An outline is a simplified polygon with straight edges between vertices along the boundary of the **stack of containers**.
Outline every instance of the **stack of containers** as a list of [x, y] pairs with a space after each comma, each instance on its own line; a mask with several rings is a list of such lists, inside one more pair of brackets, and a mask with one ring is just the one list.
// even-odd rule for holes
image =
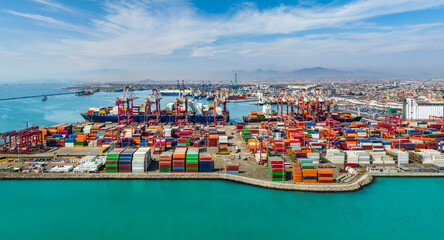
[[321, 183], [332, 183], [333, 181], [333, 170], [329, 169], [319, 169], [318, 172], [318, 182]]
[[396, 160], [397, 160], [398, 164], [403, 165], [408, 164], [409, 162], [409, 154], [406, 152], [396, 149], [390, 149], [392, 150], [387, 150], [387, 154]]
[[124, 147], [129, 147], [131, 143], [131, 138], [122, 138], [121, 146]]
[[122, 148], [117, 148], [108, 153], [105, 164], [106, 168], [106, 172], [118, 172], [118, 164], [120, 153], [124, 151], [124, 149]]
[[410, 150], [414, 151], [415, 149], [415, 143], [404, 143], [404, 150], [406, 151]]
[[345, 154], [339, 150], [337, 149], [327, 149], [326, 159], [335, 164], [344, 164], [345, 160]]
[[262, 119], [266, 118], [265, 117], [264, 113], [262, 112], [257, 112], [257, 118]]
[[136, 151], [135, 149], [126, 149], [120, 154], [119, 158], [118, 167], [119, 172], [131, 172], [132, 163], [132, 159], [133, 155]]
[[187, 145], [187, 139], [185, 138], [181, 138], [177, 139], [177, 147], [185, 147], [186, 149]]
[[161, 153], [164, 149], [165, 151], [165, 140], [161, 139], [156, 139], [154, 147], [154, 153]]
[[171, 172], [172, 170], [172, 163], [173, 153], [171, 152], [164, 152], [160, 155], [159, 160], [159, 168], [160, 172]]
[[219, 142], [218, 143], [219, 151], [223, 151], [224, 152], [228, 151], [228, 137], [226, 136], [219, 136], [218, 138]]
[[78, 136], [74, 134], [71, 134], [70, 137], [65, 139], [65, 147], [74, 147], [74, 144], [75, 138]]
[[370, 155], [372, 160], [372, 164], [395, 164], [395, 162], [392, 157], [389, 156], [388, 157], [386, 152], [369, 152]]
[[139, 148], [134, 154], [132, 160], [132, 172], [143, 173], [141, 172], [146, 172], [148, 168], [151, 163], [151, 149], [149, 148]]
[[141, 141], [141, 135], [139, 134], [133, 134], [132, 137], [132, 139], [136, 145], [140, 145]]
[[250, 129], [242, 129], [241, 132], [241, 136], [243, 140], [244, 141], [246, 142], [253, 137], [252, 136]]
[[188, 148], [187, 152], [186, 153], [186, 172], [198, 172], [199, 168], [199, 148]]
[[80, 131], [76, 138], [74, 142], [74, 147], [83, 147], [85, 144], [86, 140], [86, 136], [84, 135], [78, 135], [81, 134]]
[[371, 157], [369, 153], [364, 151], [357, 151], [356, 153], [358, 154], [359, 158], [359, 164], [369, 164], [371, 163], [370, 158], [371, 160]]
[[199, 172], [212, 172], [214, 168], [214, 161], [213, 161], [211, 156], [206, 156], [200, 155], [199, 158]]
[[286, 149], [285, 148], [284, 142], [279, 140], [275, 140], [273, 143], [274, 149], [274, 151], [279, 152], [285, 152]]
[[85, 127], [84, 125], [83, 132], [83, 133], [87, 134], [91, 133], [92, 125], [86, 125]]
[[186, 147], [184, 148], [176, 148], [173, 154], [173, 164], [172, 171], [175, 172], [185, 172], [185, 164], [187, 148]]
[[227, 164], [226, 167], [226, 173], [234, 174], [238, 174], [239, 172], [239, 164]]
[[248, 141], [248, 145], [247, 143], [250, 152], [252, 153], [256, 153], [259, 148], [260, 150], [260, 145], [257, 141], [256, 139], [249, 139]]
[[302, 182], [302, 172], [301, 165], [297, 163], [294, 163], [293, 166], [292, 175], [294, 183], [295, 182]]
[[286, 172], [285, 168], [284, 161], [282, 158], [278, 157], [269, 157], [268, 162], [268, 176], [269, 174], [272, 178], [272, 181], [286, 181]]
[[307, 157], [312, 160], [312, 163], [317, 164], [321, 163], [320, 162], [320, 154], [319, 152], [316, 152], [312, 153], [307, 153]]
[[317, 181], [317, 170], [314, 168], [304, 168], [307, 166], [302, 166], [302, 170], [303, 180], [304, 183], [316, 183]]

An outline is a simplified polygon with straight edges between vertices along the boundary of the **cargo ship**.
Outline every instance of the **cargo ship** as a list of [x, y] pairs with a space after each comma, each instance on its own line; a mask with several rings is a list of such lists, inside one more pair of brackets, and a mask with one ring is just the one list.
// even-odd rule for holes
[[[215, 121], [214, 111], [216, 114], [216, 121], [223, 121], [225, 116], [226, 121], [229, 122], [229, 112], [224, 116], [221, 106], [214, 109], [214, 104], [204, 105], [201, 103], [194, 104], [194, 101], [188, 101], [188, 110], [187, 114], [188, 122], [195, 123], [208, 123]], [[88, 113], [81, 113], [81, 115], [87, 122], [118, 122], [118, 107], [109, 106], [111, 107], [89, 108]], [[157, 118], [153, 113], [148, 120], [145, 110], [145, 105], [141, 104], [133, 107], [133, 122], [147, 122], [151, 120], [155, 120]], [[166, 108], [162, 108], [160, 112], [160, 122], [176, 122], [175, 106], [174, 103], [168, 103]], [[179, 112], [178, 118], [181, 120], [185, 119], [185, 109], [184, 105], [180, 105], [178, 110]]]
[[242, 95], [230, 95], [226, 97], [226, 100], [243, 100], [247, 97], [246, 96], [241, 94]]
[[332, 120], [333, 119], [340, 122], [356, 122], [361, 120], [362, 118], [362, 116], [358, 116], [354, 114], [348, 113], [342, 113], [335, 112], [331, 113]]
[[80, 91], [82, 92], [78, 92], [77, 91], [76, 96], [84, 96], [91, 95], [95, 92], [91, 91]]
[[277, 121], [277, 115], [278, 115], [277, 111], [272, 110], [270, 105], [267, 104], [262, 106], [262, 112], [252, 111], [250, 111], [248, 116], [243, 116], [243, 122], [245, 123], [249, 123], [267, 121]]
[[[160, 94], [166, 96], [179, 96], [180, 90], [172, 90], [166, 89], [161, 91], [160, 90]], [[189, 90], [184, 90], [185, 95], [187, 96], [191, 96], [192, 92]]]

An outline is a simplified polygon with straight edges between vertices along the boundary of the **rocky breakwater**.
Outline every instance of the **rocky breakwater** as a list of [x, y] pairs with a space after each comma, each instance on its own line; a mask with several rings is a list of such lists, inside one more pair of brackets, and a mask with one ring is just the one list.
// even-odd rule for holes
[[292, 191], [321, 192], [347, 192], [356, 191], [371, 183], [373, 178], [370, 174], [364, 174], [359, 176], [349, 183], [295, 183], [291, 181], [283, 182], [275, 182], [257, 179], [230, 174], [222, 173], [43, 173], [0, 173], [0, 180], [223, 180], [246, 184], [261, 187], [273, 189]]

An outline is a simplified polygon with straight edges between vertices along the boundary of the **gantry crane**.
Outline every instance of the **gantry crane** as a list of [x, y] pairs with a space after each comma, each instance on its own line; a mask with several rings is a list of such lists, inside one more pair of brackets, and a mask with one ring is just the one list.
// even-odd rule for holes
[[121, 97], [116, 98], [116, 104], [118, 108], [118, 123], [121, 124], [129, 124], [133, 122], [134, 121], [133, 114], [133, 100], [138, 99], [138, 97], [133, 94], [129, 86], [125, 86], [123, 93], [123, 96]]
[[[184, 89], [180, 89], [179, 94], [175, 101], [175, 111], [174, 109], [175, 117], [175, 124], [178, 125], [186, 125], [188, 122], [188, 100], [186, 96], [185, 91]], [[181, 114], [180, 113], [183, 109], [180, 108], [183, 103], [184, 107], [184, 118], [182, 119], [180, 119]]]
[[[214, 101], [214, 120], [215, 124], [222, 124], [222, 125], [228, 122], [229, 120], [228, 115], [229, 117], [229, 111], [227, 110], [226, 103], [226, 99], [222, 93], [220, 88], [218, 88], [216, 92], [215, 98]], [[218, 119], [217, 117], [216, 108], [217, 106], [222, 108], [222, 115], [223, 115], [222, 119]]]
[[[156, 88], [153, 88], [152, 91], [150, 98], [146, 98], [145, 102], [145, 106], [146, 124], [149, 125], [155, 125], [159, 124], [161, 119], [160, 118], [161, 109], [160, 104], [161, 99]], [[153, 119], [153, 113], [151, 107], [152, 104], [155, 104], [155, 111], [154, 113], [155, 119]]]
[[43, 147], [43, 142], [42, 138], [41, 133], [38, 126], [34, 126], [21, 130], [17, 132], [16, 131], [12, 131], [2, 134], [0, 134], [0, 138], [3, 144], [3, 147], [1, 152], [5, 153], [14, 154], [20, 153], [29, 154], [32, 150], [37, 149]]
[[[286, 90], [283, 88], [281, 88], [279, 93], [280, 94], [275, 97], [277, 105], [277, 113], [278, 113], [277, 117], [278, 121], [286, 122], [285, 121], [283, 110], [284, 106], [284, 102], [287, 103], [286, 101], [285, 94]], [[287, 107], [288, 109], [288, 104]]]

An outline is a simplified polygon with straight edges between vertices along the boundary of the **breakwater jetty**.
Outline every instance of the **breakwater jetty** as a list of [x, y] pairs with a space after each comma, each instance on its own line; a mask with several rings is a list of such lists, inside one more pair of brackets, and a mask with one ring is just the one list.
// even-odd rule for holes
[[0, 180], [222, 180], [246, 184], [254, 186], [272, 189], [292, 191], [319, 192], [347, 192], [356, 191], [369, 184], [372, 183], [373, 177], [368, 174], [364, 174], [357, 177], [352, 181], [348, 183], [329, 183], [325, 184], [319, 183], [312, 183], [274, 182], [223, 173], [48, 173], [44, 174], [38, 173], [2, 173], [0, 176]]

